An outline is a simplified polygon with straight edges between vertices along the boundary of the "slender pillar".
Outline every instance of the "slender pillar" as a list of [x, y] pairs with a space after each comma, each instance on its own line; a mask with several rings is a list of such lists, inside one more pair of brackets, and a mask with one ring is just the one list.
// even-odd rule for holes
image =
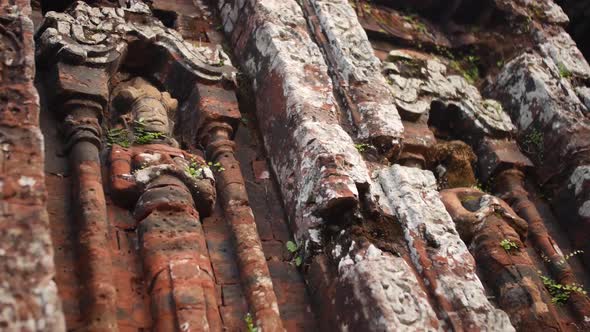
[[[529, 237], [540, 251], [547, 258], [551, 272], [560, 284], [569, 285], [577, 283], [574, 273], [564, 257], [558, 246], [549, 234], [545, 226], [541, 215], [533, 202], [529, 199], [529, 194], [524, 187], [525, 174], [521, 171], [517, 169], [510, 169], [500, 173], [496, 176], [495, 187], [495, 192], [510, 204], [517, 214], [527, 221], [529, 225]], [[580, 321], [584, 323], [585, 317], [590, 317], [590, 301], [586, 295], [576, 292], [572, 292], [568, 302]]]
[[282, 321], [279, 312], [278, 303], [273, 287], [272, 281], [258, 233], [253, 213], [250, 207], [245, 185], [239, 164], [234, 155], [235, 144], [230, 138], [234, 129], [228, 124], [217, 122], [212, 122], [204, 130], [207, 134], [205, 139], [208, 158], [214, 162], [219, 164], [225, 169], [217, 175], [217, 188], [225, 216], [233, 232], [242, 283], [248, 304], [256, 319], [256, 325], [261, 327], [263, 331], [283, 331]]
[[75, 183], [73, 193], [75, 211], [74, 215], [80, 248], [78, 260], [80, 277], [83, 289], [83, 297], [81, 301], [81, 312], [86, 321], [86, 329], [94, 331], [117, 331], [116, 300], [116, 291], [112, 277], [112, 265], [109, 248], [109, 235], [105, 197], [102, 184], [101, 166], [99, 154], [100, 148], [100, 132], [99, 117], [103, 108], [98, 104], [88, 101], [74, 100], [66, 103], [66, 110], [65, 127], [71, 167]]

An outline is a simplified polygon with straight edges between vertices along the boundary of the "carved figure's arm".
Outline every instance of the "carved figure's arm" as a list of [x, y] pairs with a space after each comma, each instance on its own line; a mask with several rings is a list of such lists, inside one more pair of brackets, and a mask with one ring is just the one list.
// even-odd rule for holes
[[132, 171], [132, 162], [133, 152], [130, 150], [114, 144], [109, 155], [110, 171], [110, 181], [111, 195], [118, 197], [117, 199], [121, 202], [127, 202], [130, 206], [136, 202], [138, 196], [137, 187]]

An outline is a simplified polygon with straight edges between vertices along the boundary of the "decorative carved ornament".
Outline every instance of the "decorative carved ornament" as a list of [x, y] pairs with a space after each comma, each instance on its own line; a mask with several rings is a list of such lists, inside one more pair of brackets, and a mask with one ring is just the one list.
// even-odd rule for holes
[[64, 13], [48, 12], [42, 25], [37, 33], [38, 47], [37, 58], [42, 60], [53, 59], [76, 65], [83, 64], [96, 67], [116, 68], [126, 54], [129, 44], [137, 41], [152, 44], [156, 47], [164, 49], [169, 55], [201, 79], [207, 81], [214, 82], [226, 79], [233, 81], [236, 71], [231, 65], [229, 58], [223, 51], [220, 46], [213, 50], [207, 46], [197, 47], [183, 40], [182, 36], [176, 31], [166, 27], [156, 18], [152, 14], [148, 6], [141, 2], [134, 2], [125, 8], [92, 7], [79, 0]]

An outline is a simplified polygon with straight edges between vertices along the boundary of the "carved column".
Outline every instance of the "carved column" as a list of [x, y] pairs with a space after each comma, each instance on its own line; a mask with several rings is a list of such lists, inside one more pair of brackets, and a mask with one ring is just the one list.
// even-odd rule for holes
[[51, 108], [63, 122], [63, 134], [75, 184], [73, 195], [74, 220], [80, 246], [78, 261], [80, 265], [78, 269], [84, 295], [81, 301], [81, 311], [89, 329], [100, 331], [117, 331], [116, 292], [112, 277], [109, 243], [109, 230], [105, 197], [103, 185], [100, 156], [102, 136], [101, 121], [108, 94], [107, 84], [108, 78], [105, 70], [57, 62], [52, 65], [52, 75], [48, 78], [48, 83], [55, 88]]
[[[539, 329], [563, 330], [555, 308], [547, 305], [550, 300], [537, 273], [535, 267], [524, 248], [524, 241], [526, 237], [527, 227], [526, 222], [518, 217], [506, 204], [493, 196], [487, 195], [476, 189], [464, 188], [448, 189], [441, 192], [442, 199], [453, 220], [462, 239], [468, 246], [477, 262], [479, 271], [484, 281], [493, 289], [498, 305], [510, 315], [511, 320], [519, 331], [527, 331]], [[504, 240], [506, 248], [501, 247]]]
[[143, 78], [134, 78], [119, 85], [114, 90], [111, 110], [116, 126], [128, 124], [129, 129], [119, 129], [133, 131], [133, 139], [126, 148], [114, 143], [110, 152], [111, 190], [120, 206], [133, 206], [133, 215], [137, 224], [145, 280], [151, 299], [151, 310], [154, 323], [152, 328], [157, 331], [187, 331], [204, 330], [221, 331], [222, 324], [217, 301], [215, 281], [200, 217], [207, 217], [213, 209], [216, 199], [213, 175], [201, 155], [188, 153], [180, 149], [171, 134], [173, 125], [169, 118], [176, 110], [178, 103], [166, 92], [162, 92]]
[[240, 119], [240, 115], [234, 91], [218, 86], [198, 84], [194, 97], [198, 98], [199, 102], [198, 106], [197, 123], [199, 141], [206, 149], [208, 159], [222, 167], [223, 171], [217, 173], [217, 188], [226, 219], [231, 228], [235, 242], [240, 273], [247, 301], [255, 317], [255, 324], [265, 331], [284, 331], [270, 274], [257, 229], [254, 217], [249, 201], [239, 163], [235, 157], [235, 143], [231, 140]]
[[80, 247], [78, 260], [80, 264], [79, 271], [85, 294], [81, 302], [81, 309], [86, 321], [88, 329], [98, 331], [118, 331], [116, 307], [116, 290], [113, 282], [111, 257], [110, 256], [109, 229], [105, 197], [103, 185], [100, 156], [101, 142], [101, 131], [99, 123], [103, 110], [100, 104], [87, 100], [79, 100], [73, 99], [64, 102], [66, 143], [69, 148], [69, 157], [75, 186], [74, 191], [75, 220]]

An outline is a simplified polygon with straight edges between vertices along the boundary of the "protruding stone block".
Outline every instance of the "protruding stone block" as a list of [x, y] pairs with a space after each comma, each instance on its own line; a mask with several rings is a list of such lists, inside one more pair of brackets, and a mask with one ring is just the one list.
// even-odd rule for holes
[[478, 158], [479, 172], [482, 182], [486, 182], [497, 173], [510, 168], [515, 168], [525, 170], [531, 169], [534, 165], [525, 155], [521, 153], [516, 141], [512, 140], [497, 140], [485, 138], [480, 147], [478, 153]]

